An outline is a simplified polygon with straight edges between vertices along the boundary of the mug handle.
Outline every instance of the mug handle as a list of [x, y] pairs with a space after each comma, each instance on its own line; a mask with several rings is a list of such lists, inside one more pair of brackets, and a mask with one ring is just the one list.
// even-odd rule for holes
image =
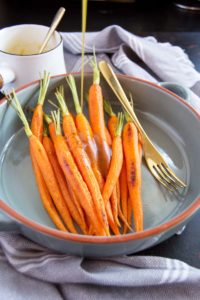
[[0, 66], [0, 89], [6, 84], [14, 81], [16, 77], [14, 72], [10, 67], [4, 66]]
[[8, 232], [12, 231], [13, 232], [19, 232], [19, 228], [16, 222], [15, 222], [10, 219], [4, 214], [0, 211], [0, 231]]

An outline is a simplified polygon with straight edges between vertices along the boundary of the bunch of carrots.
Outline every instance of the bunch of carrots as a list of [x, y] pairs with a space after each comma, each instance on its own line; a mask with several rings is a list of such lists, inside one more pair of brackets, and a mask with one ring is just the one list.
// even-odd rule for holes
[[[55, 225], [59, 230], [90, 235], [108, 236], [112, 234], [119, 235], [133, 230], [138, 231], [143, 230], [143, 215], [141, 193], [141, 171], [142, 145], [139, 139], [137, 128], [126, 115], [126, 122], [124, 126], [124, 114], [120, 112], [117, 116], [113, 111], [110, 103], [103, 100], [102, 90], [100, 84], [100, 75], [95, 58], [93, 64], [93, 82], [89, 90], [88, 104], [89, 116], [89, 122], [84, 114], [80, 105], [74, 76], [70, 75], [65, 79], [71, 91], [76, 113], [75, 117], [69, 111], [65, 99], [63, 86], [58, 87], [55, 92], [59, 109], [48, 115], [43, 112], [43, 107], [50, 80], [48, 72], [44, 72], [44, 76], [40, 81], [40, 90], [37, 104], [34, 109], [31, 124], [29, 124], [17, 98], [14, 90], [7, 98], [9, 102], [16, 111], [24, 126], [25, 132], [29, 140], [31, 160], [37, 184], [43, 205]], [[104, 118], [104, 109], [109, 116], [108, 124], [106, 125]], [[132, 229], [132, 214], [134, 220]]]

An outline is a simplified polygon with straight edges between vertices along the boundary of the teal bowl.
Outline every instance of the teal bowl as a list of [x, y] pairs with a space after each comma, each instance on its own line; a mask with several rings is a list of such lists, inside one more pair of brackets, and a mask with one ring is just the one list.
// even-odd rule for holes
[[[129, 233], [125, 235], [106, 237], [98, 237], [62, 232], [56, 229], [42, 206], [32, 169], [29, 153], [28, 141], [22, 128], [22, 124], [15, 112], [3, 99], [0, 104], [0, 208], [2, 215], [0, 219], [0, 230], [15, 230], [41, 245], [60, 252], [83, 256], [96, 257], [120, 255], [133, 253], [150, 247], [159, 243], [173, 235], [186, 224], [200, 207], [200, 187], [199, 180], [200, 161], [199, 157], [200, 149], [200, 115], [179, 97], [157, 85], [140, 79], [119, 75], [119, 80], [127, 93], [132, 92], [134, 99], [135, 110], [144, 128], [158, 149], [163, 155], [170, 166], [187, 184], [187, 188], [179, 194], [170, 193], [154, 179], [143, 160], [142, 169], [142, 194], [144, 214], [144, 231], [136, 233]], [[39, 85], [38, 81], [29, 84], [17, 90], [17, 95], [24, 109], [35, 106], [38, 97]], [[48, 91], [47, 99], [55, 100], [54, 93], [56, 86], [63, 84], [65, 88], [66, 97], [70, 110], [74, 111], [70, 93], [63, 75], [51, 78], [50, 87]], [[105, 98], [110, 100], [115, 111], [121, 111], [121, 106], [104, 80], [101, 83]], [[85, 78], [85, 93], [92, 81], [92, 74], [87, 74]], [[80, 74], [75, 74], [76, 80], [80, 88]], [[45, 103], [45, 111], [49, 110], [48, 103]]]

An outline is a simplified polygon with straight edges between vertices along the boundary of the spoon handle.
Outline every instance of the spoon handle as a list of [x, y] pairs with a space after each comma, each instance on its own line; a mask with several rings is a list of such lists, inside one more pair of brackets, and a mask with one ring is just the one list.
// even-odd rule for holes
[[39, 54], [42, 53], [48, 42], [51, 36], [54, 32], [56, 28], [60, 22], [65, 12], [65, 8], [61, 7], [57, 12], [48, 31], [44, 41], [39, 51]]

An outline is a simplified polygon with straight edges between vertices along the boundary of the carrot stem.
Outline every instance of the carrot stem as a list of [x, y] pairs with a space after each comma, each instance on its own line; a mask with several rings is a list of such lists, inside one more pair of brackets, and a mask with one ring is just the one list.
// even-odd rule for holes
[[44, 72], [43, 78], [41, 78], [40, 83], [40, 88], [38, 100], [38, 104], [42, 105], [43, 106], [45, 98], [49, 84], [50, 80], [50, 73], [49, 73], [45, 71]]
[[78, 95], [75, 81], [74, 77], [70, 74], [67, 78], [66, 76], [66, 80], [70, 88], [73, 98], [75, 106], [75, 109], [77, 114], [82, 113], [82, 108], [81, 108]]

